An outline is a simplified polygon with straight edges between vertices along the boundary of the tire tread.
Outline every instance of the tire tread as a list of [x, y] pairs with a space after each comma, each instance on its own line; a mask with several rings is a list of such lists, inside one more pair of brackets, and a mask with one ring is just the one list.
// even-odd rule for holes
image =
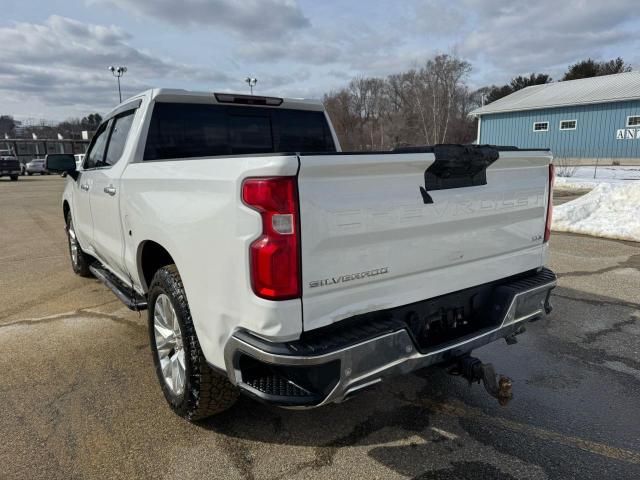
[[[191, 421], [197, 421], [225, 411], [233, 405], [238, 397], [238, 391], [225, 376], [215, 371], [208, 365], [200, 346], [192, 319], [183, 284], [176, 266], [172, 264], [159, 269], [154, 276], [149, 291], [149, 333], [158, 377], [168, 402], [174, 411], [179, 415]], [[159, 368], [155, 346], [155, 339], [153, 329], [153, 307], [157, 290], [161, 290], [168, 294], [174, 303], [174, 308], [181, 321], [183, 344], [188, 346], [185, 357], [187, 364], [187, 381], [182, 399], [175, 399], [165, 384]]]

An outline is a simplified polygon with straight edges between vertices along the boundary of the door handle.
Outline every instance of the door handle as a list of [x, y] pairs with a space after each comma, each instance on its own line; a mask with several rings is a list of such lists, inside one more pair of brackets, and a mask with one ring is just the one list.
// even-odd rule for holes
[[81, 190], [85, 191], [89, 191], [90, 186], [88, 185], [90, 184], [81, 184], [80, 186]]
[[109, 186], [104, 188], [104, 192], [111, 196], [114, 196], [116, 193], [116, 188], [111, 185]]

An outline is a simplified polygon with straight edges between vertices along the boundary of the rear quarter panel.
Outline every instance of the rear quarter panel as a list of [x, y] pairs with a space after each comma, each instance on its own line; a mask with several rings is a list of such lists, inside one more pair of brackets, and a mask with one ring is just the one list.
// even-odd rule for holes
[[133, 163], [127, 167], [122, 178], [122, 201], [121, 205], [126, 247], [125, 258], [126, 266], [144, 290], [146, 289], [138, 264], [141, 248], [145, 241], [151, 240], [160, 244], [171, 254], [181, 275], [200, 342], [206, 359], [214, 365], [224, 369], [223, 348], [229, 336], [238, 328], [244, 328], [270, 339], [286, 340], [297, 338], [302, 330], [301, 303], [300, 299], [278, 302], [268, 301], [257, 297], [253, 294], [250, 282], [248, 257], [249, 245], [260, 235], [262, 228], [260, 215], [243, 204], [241, 200], [241, 183], [246, 177], [296, 175], [298, 167], [297, 156], [255, 156], [251, 157], [222, 157]]

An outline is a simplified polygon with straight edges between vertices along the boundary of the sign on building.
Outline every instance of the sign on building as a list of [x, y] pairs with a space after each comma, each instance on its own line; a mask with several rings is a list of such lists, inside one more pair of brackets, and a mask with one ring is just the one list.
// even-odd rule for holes
[[616, 140], [625, 140], [640, 139], [640, 128], [637, 129], [633, 128], [628, 128], [624, 129], [616, 129]]

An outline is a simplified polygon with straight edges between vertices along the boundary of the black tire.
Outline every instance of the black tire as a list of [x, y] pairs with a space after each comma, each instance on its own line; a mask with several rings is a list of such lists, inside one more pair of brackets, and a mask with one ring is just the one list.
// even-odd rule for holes
[[17, 175], [13, 175], [10, 177], [12, 181], [16, 181], [18, 180], [18, 176]]
[[30, 176], [32, 175], [32, 172], [27, 172], [27, 175]]
[[[197, 421], [225, 411], [233, 405], [238, 398], [239, 392], [225, 376], [215, 371], [208, 365], [201, 349], [193, 323], [181, 278], [175, 265], [169, 265], [159, 269], [153, 277], [148, 294], [148, 319], [150, 344], [156, 373], [166, 400], [175, 413], [190, 421]], [[162, 372], [156, 341], [154, 325], [154, 318], [157, 297], [164, 293], [169, 299], [176, 314], [181, 333], [185, 362], [185, 385], [182, 393], [178, 395], [169, 387]]]
[[93, 261], [93, 258], [83, 252], [78, 242], [76, 245], [77, 249], [77, 254], [75, 260], [72, 250], [72, 238], [70, 231], [75, 231], [73, 228], [73, 223], [70, 210], [66, 215], [66, 227], [69, 251], [71, 263], [74, 273], [83, 277], [92, 277], [89, 267]]

